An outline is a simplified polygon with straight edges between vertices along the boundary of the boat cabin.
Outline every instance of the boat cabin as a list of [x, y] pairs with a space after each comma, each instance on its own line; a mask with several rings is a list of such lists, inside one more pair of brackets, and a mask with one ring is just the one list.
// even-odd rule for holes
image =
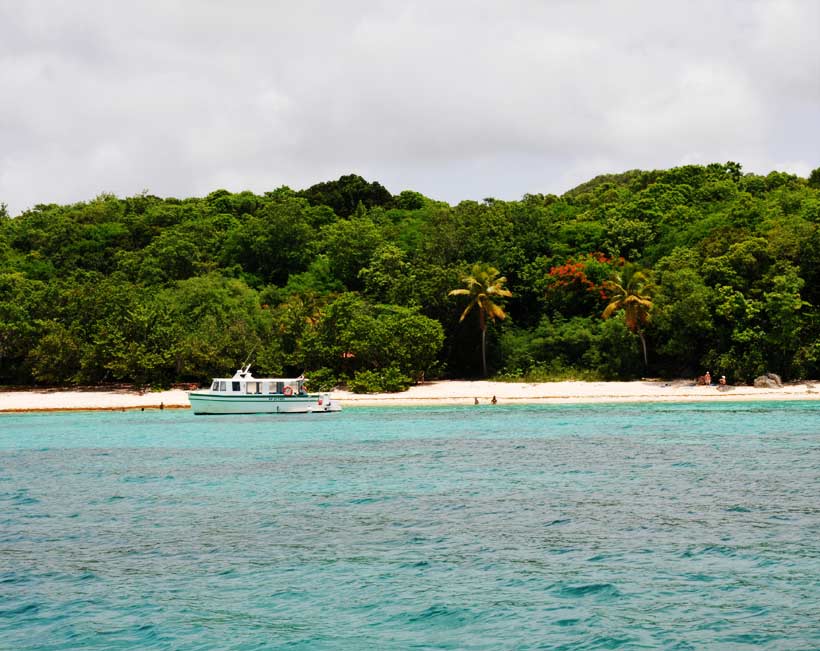
[[305, 378], [254, 378], [247, 368], [239, 369], [232, 378], [215, 378], [209, 390], [213, 393], [259, 395], [306, 396], [307, 392], [304, 386]]

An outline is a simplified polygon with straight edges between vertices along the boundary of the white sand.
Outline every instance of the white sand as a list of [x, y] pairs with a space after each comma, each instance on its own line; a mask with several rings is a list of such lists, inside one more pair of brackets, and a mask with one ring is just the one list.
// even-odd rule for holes
[[[694, 386], [691, 381], [674, 381], [646, 380], [629, 382], [591, 382], [509, 383], [478, 381], [435, 381], [412, 387], [406, 392], [395, 394], [374, 394], [362, 395], [341, 391], [331, 393], [345, 407], [368, 406], [435, 405], [471, 405], [477, 397], [480, 404], [489, 404], [492, 397], [496, 396], [498, 404], [552, 404], [634, 402], [746, 401], [757, 400], [820, 400], [820, 388], [813, 382], [789, 384], [777, 389], [767, 389], [744, 386], [729, 387], [723, 392], [716, 387]], [[0, 391], [0, 412], [19, 411], [148, 409], [189, 407], [186, 391], [177, 389], [167, 391], [142, 393], [126, 389], [110, 390], [51, 390]]]
[[495, 395], [498, 404], [561, 404], [617, 402], [654, 402], [734, 400], [791, 400], [820, 399], [820, 386], [816, 390], [813, 382], [786, 385], [776, 389], [766, 389], [747, 386], [730, 386], [721, 391], [715, 386], [695, 386], [692, 381], [673, 381], [648, 380], [627, 382], [592, 382], [510, 383], [479, 381], [453, 381], [431, 382], [411, 387], [406, 393], [358, 395], [346, 392], [333, 393], [343, 406], [454, 404], [473, 404], [477, 397], [480, 404], [488, 404]]
[[77, 390], [50, 389], [36, 390], [20, 391], [0, 391], [0, 412], [9, 411], [48, 411], [71, 410], [110, 410], [129, 409], [190, 408], [186, 391], [177, 389], [158, 392], [142, 392], [126, 389], [107, 390], [103, 389]]

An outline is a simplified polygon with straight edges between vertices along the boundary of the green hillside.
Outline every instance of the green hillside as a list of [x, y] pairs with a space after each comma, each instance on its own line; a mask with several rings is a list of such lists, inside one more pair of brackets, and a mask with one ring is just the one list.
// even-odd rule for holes
[[[93, 384], [116, 381], [158, 385], [201, 381], [230, 373], [251, 354], [257, 375], [309, 374], [316, 388], [344, 381], [357, 390], [396, 389], [423, 377], [480, 377], [484, 333], [489, 374], [510, 379], [586, 378], [625, 379], [643, 376], [692, 376], [707, 369], [743, 383], [768, 370], [790, 379], [820, 377], [820, 168], [807, 179], [775, 171], [766, 176], [745, 174], [735, 162], [598, 176], [561, 196], [528, 194], [519, 201], [464, 201], [453, 207], [408, 190], [394, 196], [382, 186], [351, 175], [297, 192], [285, 187], [261, 194], [218, 190], [203, 198], [161, 198], [147, 194], [121, 199], [107, 194], [76, 205], [40, 205], [15, 217], [0, 211], [0, 384]], [[493, 293], [493, 280], [512, 294]], [[489, 298], [498, 312], [481, 310]], [[459, 320], [472, 299], [476, 307]]]

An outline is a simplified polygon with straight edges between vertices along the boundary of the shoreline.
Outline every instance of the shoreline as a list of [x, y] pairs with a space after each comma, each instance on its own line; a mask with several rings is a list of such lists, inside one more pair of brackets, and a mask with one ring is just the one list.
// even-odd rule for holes
[[[728, 386], [719, 390], [717, 386], [697, 386], [690, 380], [640, 380], [625, 382], [595, 382], [573, 381], [538, 383], [517, 383], [511, 382], [442, 380], [416, 385], [403, 393], [357, 394], [345, 391], [332, 391], [331, 396], [345, 408], [365, 407], [428, 406], [453, 406], [480, 405], [489, 405], [494, 395], [498, 405], [525, 404], [571, 404], [770, 401], [820, 400], [820, 386], [814, 381], [785, 384], [778, 388], [758, 388], [751, 386]], [[51, 389], [0, 390], [0, 413], [56, 412], [61, 411], [115, 411], [143, 409], [190, 409], [186, 390], [181, 389], [153, 392], [145, 392], [121, 387], [110, 389]]]

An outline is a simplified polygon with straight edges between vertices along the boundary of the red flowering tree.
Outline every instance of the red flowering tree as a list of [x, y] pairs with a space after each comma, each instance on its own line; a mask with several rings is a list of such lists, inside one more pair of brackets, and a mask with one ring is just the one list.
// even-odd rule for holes
[[565, 316], [571, 316], [599, 312], [601, 303], [608, 301], [610, 297], [605, 287], [605, 283], [615, 271], [625, 264], [623, 258], [611, 258], [600, 252], [594, 252], [575, 258], [569, 258], [564, 264], [551, 267], [547, 277], [546, 298], [551, 307]]

